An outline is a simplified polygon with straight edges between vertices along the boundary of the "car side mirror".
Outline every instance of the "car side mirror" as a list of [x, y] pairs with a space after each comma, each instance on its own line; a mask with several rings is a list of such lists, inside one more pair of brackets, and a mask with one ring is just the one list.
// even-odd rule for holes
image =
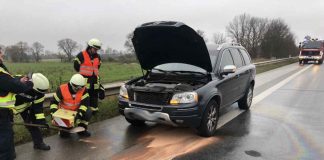
[[222, 77], [223, 75], [227, 75], [231, 73], [235, 73], [237, 68], [235, 67], [237, 66], [231, 65], [226, 65], [223, 69], [221, 73]]

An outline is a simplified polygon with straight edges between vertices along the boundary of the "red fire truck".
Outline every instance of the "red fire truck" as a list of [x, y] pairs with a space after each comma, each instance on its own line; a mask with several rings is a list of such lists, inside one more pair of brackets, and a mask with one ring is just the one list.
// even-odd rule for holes
[[324, 43], [324, 41], [316, 40], [310, 40], [312, 41], [307, 41], [303, 42], [301, 46], [300, 45], [299, 63], [300, 64], [306, 64], [309, 62], [317, 63], [318, 64], [322, 64], [323, 62]]

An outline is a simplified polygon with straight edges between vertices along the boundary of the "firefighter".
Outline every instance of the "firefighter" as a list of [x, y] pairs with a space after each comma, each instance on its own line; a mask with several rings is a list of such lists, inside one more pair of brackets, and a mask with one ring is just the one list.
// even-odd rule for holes
[[100, 40], [96, 39], [92, 39], [88, 41], [86, 50], [83, 51], [78, 54], [74, 60], [74, 69], [82, 75], [87, 79], [87, 87], [90, 98], [90, 107], [92, 111], [93, 115], [94, 114], [99, 110], [98, 107], [98, 98], [103, 99], [104, 99], [105, 95], [104, 88], [100, 83], [99, 70], [101, 64], [101, 60], [100, 55], [96, 52], [101, 49], [102, 44]]
[[[78, 132], [79, 136], [86, 137], [90, 137], [91, 133], [87, 130], [88, 122], [91, 116], [91, 110], [89, 107], [90, 102], [89, 95], [85, 86], [86, 84], [86, 80], [82, 75], [78, 74], [74, 74], [71, 78], [69, 82], [70, 83], [63, 84], [58, 87], [50, 106], [51, 114], [56, 113], [57, 109], [61, 108], [74, 111], [78, 111], [75, 117], [75, 125], [77, 126], [84, 127], [86, 131]], [[66, 138], [70, 136], [70, 133], [62, 131], [60, 131], [59, 134], [61, 138]]]
[[[33, 90], [25, 94], [20, 94], [16, 95], [16, 100], [15, 107], [13, 110], [15, 114], [20, 114], [25, 123], [29, 123], [40, 124], [44, 126], [43, 128], [48, 128], [43, 110], [43, 103], [45, 99], [45, 93], [48, 91], [49, 87], [49, 82], [48, 80], [43, 74], [39, 73], [35, 73], [30, 76], [32, 82], [34, 83]], [[26, 127], [31, 134], [34, 145], [34, 149], [45, 150], [50, 150], [50, 146], [44, 143], [43, 140], [42, 134], [39, 128], [37, 127]]]
[[12, 76], [8, 71], [6, 67], [3, 63], [3, 54], [1, 48], [0, 49], [0, 104], [0, 160], [11, 160], [15, 158], [14, 145], [13, 131], [12, 126], [12, 112], [11, 108], [13, 108], [15, 103], [15, 94], [22, 93], [30, 91], [33, 87], [33, 83], [25, 76], [19, 79]]

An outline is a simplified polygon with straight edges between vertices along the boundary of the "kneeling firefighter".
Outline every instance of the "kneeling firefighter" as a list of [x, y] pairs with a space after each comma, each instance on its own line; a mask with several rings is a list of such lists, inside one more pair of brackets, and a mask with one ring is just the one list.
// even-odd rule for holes
[[[45, 127], [43, 128], [48, 128], [43, 110], [43, 103], [45, 99], [45, 93], [48, 91], [49, 87], [49, 82], [48, 80], [43, 74], [39, 73], [35, 73], [29, 76], [30, 80], [34, 83], [33, 89], [28, 92], [24, 94], [17, 94], [16, 97], [15, 107], [13, 109], [14, 114], [20, 114], [25, 123], [30, 123], [43, 125]], [[30, 133], [31, 134], [34, 145], [34, 149], [45, 150], [50, 150], [50, 146], [44, 143], [41, 131], [38, 127], [34, 127], [26, 126], [26, 127]]]
[[[83, 127], [86, 129], [82, 132], [78, 132], [79, 136], [87, 137], [91, 136], [91, 134], [87, 129], [89, 119], [90, 121], [91, 115], [90, 102], [89, 95], [86, 88], [86, 80], [82, 75], [78, 74], [74, 74], [71, 78], [69, 83], [60, 85], [57, 90], [52, 101], [51, 102], [50, 108], [52, 116], [58, 109], [72, 110], [70, 111], [77, 111], [76, 115], [75, 116], [75, 122], [74, 124], [76, 128], [76, 126]], [[64, 138], [69, 137], [70, 133], [64, 131], [60, 131], [59, 133], [60, 137]]]

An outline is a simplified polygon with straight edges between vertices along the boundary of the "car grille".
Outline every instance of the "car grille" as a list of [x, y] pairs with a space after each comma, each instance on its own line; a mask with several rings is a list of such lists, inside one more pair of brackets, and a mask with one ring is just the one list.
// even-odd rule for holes
[[158, 93], [144, 92], [140, 92], [136, 91], [138, 92], [134, 92], [133, 96], [130, 97], [130, 100], [141, 103], [151, 104], [160, 105], [166, 105], [168, 104], [170, 99], [170, 95], [167, 93]]

